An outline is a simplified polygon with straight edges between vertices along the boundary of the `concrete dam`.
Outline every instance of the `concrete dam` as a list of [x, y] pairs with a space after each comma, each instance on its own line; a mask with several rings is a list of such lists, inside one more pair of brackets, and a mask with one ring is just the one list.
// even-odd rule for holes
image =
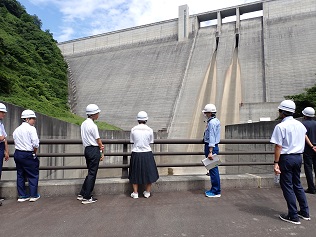
[[[216, 104], [218, 111], [218, 117], [221, 121], [224, 139], [225, 125], [244, 123], [250, 121], [258, 121], [263, 117], [270, 117], [272, 121], [277, 115], [277, 106], [285, 96], [304, 92], [304, 89], [315, 85], [316, 73], [316, 0], [266, 0], [193, 15], [189, 15], [189, 5], [179, 6], [179, 18], [63, 42], [58, 44], [69, 66], [69, 81], [70, 103], [72, 111], [85, 117], [85, 106], [90, 103], [97, 103], [101, 109], [100, 120], [104, 120], [125, 130], [130, 130], [136, 123], [136, 113], [144, 109], [149, 115], [148, 125], [156, 131], [166, 130], [169, 138], [202, 138], [205, 125], [201, 111], [206, 103]], [[254, 18], [243, 17], [250, 13], [258, 13]], [[205, 26], [204, 22], [212, 22]], [[229, 22], [224, 19], [234, 19]]]

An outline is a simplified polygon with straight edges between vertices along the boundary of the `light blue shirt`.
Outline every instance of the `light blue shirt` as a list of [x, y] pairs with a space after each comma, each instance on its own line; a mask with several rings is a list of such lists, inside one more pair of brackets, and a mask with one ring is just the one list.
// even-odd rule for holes
[[272, 134], [270, 141], [272, 143], [282, 146], [281, 154], [292, 154], [303, 153], [305, 145], [305, 135], [307, 131], [304, 125], [300, 122], [295, 119], [291, 116], [290, 116], [283, 118], [282, 122], [276, 125]]
[[204, 142], [208, 143], [209, 145], [209, 147], [213, 147], [220, 142], [220, 122], [216, 117], [212, 117], [208, 119], [206, 129], [204, 133]]

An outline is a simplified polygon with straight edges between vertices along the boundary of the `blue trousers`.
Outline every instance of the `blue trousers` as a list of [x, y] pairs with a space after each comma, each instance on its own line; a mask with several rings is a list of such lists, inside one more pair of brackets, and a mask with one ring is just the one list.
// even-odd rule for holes
[[300, 211], [304, 214], [309, 214], [309, 210], [307, 201], [305, 193], [300, 180], [300, 175], [302, 162], [302, 158], [300, 154], [285, 154], [280, 156], [279, 167], [281, 172], [280, 177], [280, 185], [283, 192], [283, 195], [287, 203], [288, 209], [288, 214], [291, 218], [296, 219], [298, 218], [296, 200], [297, 198], [300, 207]]
[[86, 147], [84, 152], [86, 160], [86, 164], [88, 169], [88, 173], [82, 186], [80, 193], [85, 199], [89, 199], [91, 198], [91, 194], [94, 188], [95, 183], [100, 161], [100, 151], [98, 146], [90, 146]]
[[[39, 169], [39, 161], [37, 157], [34, 157], [32, 152], [30, 151], [25, 151], [15, 150], [14, 156], [15, 164], [16, 162], [17, 176], [17, 185], [18, 195], [20, 196], [24, 196], [37, 197], [38, 195], [38, 191]], [[25, 178], [27, 179], [29, 186], [30, 195], [27, 194], [25, 184]]]
[[[219, 170], [218, 167], [215, 167], [210, 170], [209, 171], [210, 175], [211, 187], [210, 191], [216, 195], [221, 193], [220, 180]], [[207, 143], [205, 143], [204, 150], [205, 157], [208, 157], [209, 151], [209, 144]], [[218, 145], [214, 145], [216, 146], [213, 149], [212, 154], [218, 154], [219, 152], [219, 150]]]
[[0, 180], [1, 178], [2, 170], [4, 155], [5, 148], [5, 144], [6, 143], [2, 142], [0, 144]]
[[311, 191], [316, 191], [315, 185], [314, 182], [313, 169], [316, 177], [316, 153], [312, 154], [304, 153], [303, 155], [304, 165], [304, 169], [306, 177], [308, 188]]

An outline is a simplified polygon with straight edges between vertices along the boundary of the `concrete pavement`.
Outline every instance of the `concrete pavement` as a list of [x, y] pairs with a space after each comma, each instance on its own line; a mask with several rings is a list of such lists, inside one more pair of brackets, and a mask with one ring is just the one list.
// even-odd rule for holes
[[77, 201], [75, 196], [43, 197], [34, 203], [29, 202], [17, 203], [16, 199], [5, 200], [0, 208], [0, 229], [3, 236], [45, 236], [49, 237], [66, 236], [92, 236], [127, 237], [146, 236], [150, 237], [215, 236], [230, 236], [255, 237], [271, 236], [275, 237], [282, 236], [297, 236], [304, 237], [315, 236], [316, 226], [316, 195], [307, 195], [312, 221], [301, 221], [302, 225], [295, 225], [281, 221], [277, 215], [286, 212], [287, 208], [281, 190], [277, 188], [254, 188], [250, 189], [223, 189], [221, 198], [208, 198], [203, 195], [203, 190], [171, 192], [154, 192], [151, 198], [132, 199], [127, 194], [105, 195], [98, 196], [98, 203], [84, 205]]
[[[205, 175], [180, 175], [160, 176], [159, 180], [153, 185], [153, 191], [157, 193], [160, 192], [187, 191], [208, 189], [210, 185], [210, 177]], [[274, 187], [274, 175], [272, 174], [245, 174], [231, 175], [221, 174], [221, 187], [224, 189], [239, 188], [237, 189], [252, 188], [267, 188]], [[39, 193], [43, 196], [49, 197], [56, 196], [69, 196], [78, 194], [81, 188], [84, 179], [65, 179], [61, 180], [39, 180]], [[114, 178], [97, 178], [94, 190], [95, 195], [112, 194], [121, 194], [131, 192], [131, 186], [129, 183], [128, 179]], [[0, 196], [8, 198], [16, 198], [17, 196], [16, 181], [9, 181], [1, 180], [0, 185]], [[301, 179], [304, 186], [306, 182], [305, 176], [302, 175]]]

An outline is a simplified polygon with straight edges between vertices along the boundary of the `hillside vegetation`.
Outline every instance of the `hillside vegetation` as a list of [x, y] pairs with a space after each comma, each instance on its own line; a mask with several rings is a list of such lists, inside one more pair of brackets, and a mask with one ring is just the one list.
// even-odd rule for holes
[[[71, 113], [67, 104], [68, 96], [67, 66], [55, 41], [51, 33], [47, 29], [45, 32], [41, 30], [42, 24], [41, 20], [35, 15], [29, 15], [21, 4], [15, 0], [0, 0], [0, 100], [4, 101], [48, 115], [69, 122], [80, 124], [85, 119]], [[103, 123], [98, 123], [101, 129], [117, 129], [116, 127]]]
[[316, 85], [314, 85], [314, 86], [310, 88], [306, 88], [304, 93], [299, 94], [295, 95], [291, 95], [284, 97], [287, 99], [292, 99], [296, 104], [296, 112], [294, 115], [294, 117], [302, 117], [302, 110], [306, 107], [314, 107], [312, 108], [316, 109]]

